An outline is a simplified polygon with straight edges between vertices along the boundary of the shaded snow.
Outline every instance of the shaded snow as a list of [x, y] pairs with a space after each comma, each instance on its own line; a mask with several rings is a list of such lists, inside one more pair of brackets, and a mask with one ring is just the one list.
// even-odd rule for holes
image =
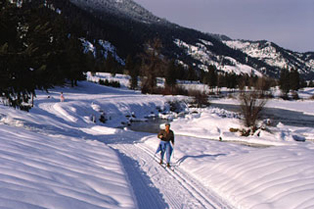
[[79, 138], [67, 137], [60, 135], [45, 135], [32, 132], [19, 128], [15, 128], [0, 124], [0, 208], [107, 208], [136, 208], [133, 198], [133, 194], [130, 188], [123, 169], [115, 152], [102, 143], [95, 141], [86, 141]]

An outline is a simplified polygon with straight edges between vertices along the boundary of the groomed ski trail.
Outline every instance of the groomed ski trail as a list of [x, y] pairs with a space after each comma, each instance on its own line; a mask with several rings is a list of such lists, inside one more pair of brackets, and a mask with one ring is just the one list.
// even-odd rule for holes
[[[111, 144], [110, 146], [120, 153], [122, 163], [123, 163], [128, 174], [129, 179], [133, 188], [139, 207], [139, 208], [162, 209], [160, 208], [181, 209], [199, 209], [203, 208], [210, 209], [231, 209], [232, 207], [227, 204], [211, 191], [203, 186], [183, 171], [178, 167], [173, 168], [176, 170], [166, 169], [159, 165], [157, 160], [155, 158], [154, 152], [142, 142], [135, 142], [137, 143], [121, 144]], [[132, 164], [137, 168], [131, 168], [130, 161], [137, 162]], [[158, 188], [159, 192], [152, 190], [152, 187]], [[145, 192], [145, 195], [140, 194], [139, 191]]]

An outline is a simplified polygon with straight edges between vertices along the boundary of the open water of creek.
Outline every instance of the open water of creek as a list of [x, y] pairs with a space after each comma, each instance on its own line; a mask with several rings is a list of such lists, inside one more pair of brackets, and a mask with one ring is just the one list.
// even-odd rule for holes
[[150, 118], [146, 120], [148, 121], [134, 122], [133, 121], [129, 127], [131, 130], [139, 132], [155, 133], [157, 134], [160, 130], [160, 125], [166, 122], [167, 122], [167, 120], [158, 118]]

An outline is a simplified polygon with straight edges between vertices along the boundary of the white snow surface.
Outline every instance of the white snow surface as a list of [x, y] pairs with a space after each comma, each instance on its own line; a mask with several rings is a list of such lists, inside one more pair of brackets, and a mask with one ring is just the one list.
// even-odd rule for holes
[[271, 46], [271, 43], [269, 42], [266, 43], [267, 46], [261, 49], [261, 48], [259, 43], [252, 43], [238, 40], [235, 40], [231, 41], [224, 41], [225, 44], [234, 49], [239, 49], [250, 56], [258, 59], [263, 60], [270, 65], [275, 66], [282, 68], [286, 67], [288, 64], [287, 60], [285, 60], [280, 52], [277, 52], [275, 48]]
[[11, 127], [5, 125], [1, 125], [0, 132], [0, 138], [1, 142], [0, 151], [0, 208], [111, 208], [135, 208], [132, 193], [123, 168], [116, 153], [107, 146], [99, 142], [89, 140], [85, 141], [78, 138], [66, 137], [60, 135], [56, 136], [49, 136]]
[[[101, 86], [88, 82], [80, 82], [77, 88], [61, 87], [50, 89], [49, 93], [38, 91], [34, 106], [28, 113], [0, 105], [0, 208], [76, 208], [194, 208], [297, 209], [314, 207], [314, 144], [309, 140], [297, 142], [292, 139], [292, 135], [302, 128], [308, 140], [314, 132], [312, 128], [307, 127], [297, 128], [281, 124], [274, 128], [274, 133], [261, 132], [260, 136], [242, 137], [228, 131], [230, 127], [242, 127], [237, 114], [217, 108], [195, 109], [187, 109], [184, 117], [177, 118], [175, 114], [167, 115], [175, 118], [170, 127], [175, 131], [175, 145], [171, 163], [174, 171], [162, 168], [157, 162], [159, 157], [154, 154], [159, 142], [155, 134], [135, 132], [126, 128], [116, 128], [123, 123], [127, 124], [131, 118], [144, 121], [145, 116], [157, 116], [162, 109], [166, 114], [168, 108], [167, 101], [184, 99], [180, 97], [153, 95], [143, 95], [138, 92]], [[294, 105], [278, 100], [274, 100], [268, 105], [294, 108], [309, 105], [310, 101], [300, 101]], [[101, 123], [98, 119], [102, 113], [106, 113], [107, 123]], [[60, 91], [64, 93], [65, 102], [59, 102]], [[255, 146], [247, 146], [242, 143], [251, 143]], [[306, 112], [311, 112], [310, 108], [304, 108]], [[94, 116], [97, 122], [90, 120]], [[218, 100], [222, 103], [229, 100]], [[103, 79], [107, 74], [101, 74]], [[220, 136], [224, 141], [218, 141]]]

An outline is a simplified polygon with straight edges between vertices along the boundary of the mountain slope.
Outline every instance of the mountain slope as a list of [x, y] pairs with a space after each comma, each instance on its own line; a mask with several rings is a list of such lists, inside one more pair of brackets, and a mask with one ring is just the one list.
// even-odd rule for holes
[[[203, 70], [207, 70], [209, 65], [215, 65], [218, 70], [226, 72], [244, 73], [260, 75], [265, 74], [272, 77], [278, 77], [281, 69], [286, 67], [291, 68], [297, 68], [304, 77], [308, 79], [314, 79], [314, 57], [313, 53], [297, 53], [286, 50], [272, 43], [265, 41], [246, 41], [232, 40], [226, 36], [213, 34], [206, 34], [195, 30], [182, 27], [157, 17], [133, 1], [131, 0], [71, 0], [66, 3], [72, 5], [71, 9], [61, 7], [61, 10], [71, 19], [79, 18], [83, 21], [85, 26], [81, 26], [86, 30], [85, 38], [91, 42], [94, 40], [102, 40], [109, 41], [116, 49], [117, 55], [125, 59], [128, 54], [136, 55], [142, 52], [144, 43], [157, 37], [162, 41], [164, 47], [163, 53], [166, 57], [175, 59], [184, 65], [192, 66], [198, 71]], [[54, 2], [61, 5], [59, 0]], [[271, 52], [275, 53], [270, 55]]]
[[312, 74], [314, 67], [314, 52], [303, 53], [291, 52], [293, 51], [283, 49], [283, 48], [271, 42], [267, 41], [255, 41], [233, 40], [228, 41], [222, 41], [227, 45], [232, 48], [239, 50], [245, 53], [249, 56], [256, 58], [272, 66], [280, 68], [295, 68], [299, 69], [300, 73], [305, 74]]
[[150, 12], [142, 7], [138, 4], [131, 0], [84, 0], [86, 1], [80, 0], [70, 0], [71, 2], [80, 7], [84, 8], [88, 8], [92, 10], [95, 10], [99, 12], [106, 12], [116, 16], [119, 16], [132, 19], [143, 22], [148, 24], [151, 23], [166, 22], [165, 20], [161, 20], [161, 19], [155, 16]]

